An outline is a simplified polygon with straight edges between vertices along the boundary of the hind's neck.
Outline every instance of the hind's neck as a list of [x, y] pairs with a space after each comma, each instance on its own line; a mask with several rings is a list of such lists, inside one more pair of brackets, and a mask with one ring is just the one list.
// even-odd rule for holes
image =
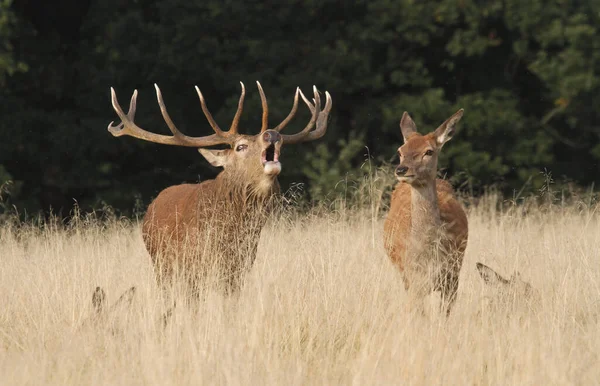
[[431, 243], [435, 240], [437, 232], [441, 225], [441, 221], [436, 188], [435, 180], [428, 184], [420, 186], [411, 186], [411, 244], [420, 248]]

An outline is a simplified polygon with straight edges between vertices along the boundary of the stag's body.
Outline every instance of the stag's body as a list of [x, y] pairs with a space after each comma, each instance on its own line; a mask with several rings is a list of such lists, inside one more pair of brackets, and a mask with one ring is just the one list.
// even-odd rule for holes
[[[292, 110], [286, 119], [273, 129], [268, 129], [268, 110], [267, 101], [261, 86], [257, 81], [263, 108], [261, 133], [255, 136], [238, 134], [238, 124], [242, 112], [245, 93], [243, 84], [237, 111], [229, 131], [222, 131], [213, 119], [207, 108], [201, 91], [196, 88], [204, 113], [216, 134], [204, 137], [194, 138], [183, 135], [175, 126], [167, 113], [160, 90], [156, 87], [158, 101], [164, 119], [174, 136], [168, 136], [151, 133], [140, 128], [133, 122], [136, 106], [137, 90], [133, 95], [128, 114], [123, 112], [112, 89], [112, 104], [123, 123], [116, 126], [109, 125], [109, 131], [116, 136], [127, 135], [153, 142], [171, 145], [194, 147], [214, 166], [225, 168], [214, 180], [208, 180], [198, 184], [188, 184], [173, 186], [162, 191], [149, 207], [144, 219], [142, 228], [144, 241], [154, 264], [158, 281], [163, 284], [176, 274], [182, 274], [196, 289], [203, 276], [216, 272], [229, 293], [238, 289], [242, 275], [252, 264], [255, 258], [261, 231], [271, 210], [274, 198], [279, 191], [277, 177], [282, 169], [279, 159], [283, 142], [291, 144], [317, 139], [324, 135], [332, 102], [328, 92], [325, 106], [322, 112], [319, 94], [314, 87], [314, 105], [297, 89]], [[299, 94], [312, 112], [311, 120], [300, 133], [289, 135], [279, 133], [296, 114]], [[221, 150], [208, 150], [203, 147], [226, 144], [232, 148]]]
[[391, 207], [384, 225], [384, 244], [389, 257], [400, 270], [405, 287], [411, 296], [419, 301], [431, 291], [440, 291], [448, 314], [456, 297], [460, 271], [468, 237], [468, 224], [466, 214], [454, 196], [453, 189], [448, 182], [436, 178], [438, 154], [442, 146], [453, 134], [454, 126], [462, 114], [462, 109], [434, 132], [424, 136], [419, 135], [410, 117], [405, 112], [401, 125], [406, 144], [400, 148], [401, 162], [395, 172], [399, 181], [392, 195]]
[[265, 185], [265, 189], [251, 194], [244, 192], [248, 186], [234, 180], [224, 171], [219, 174], [216, 179], [205, 181], [199, 184], [187, 184], [172, 186], [162, 191], [149, 207], [144, 219], [142, 228], [144, 241], [151, 257], [159, 278], [170, 278], [179, 270], [194, 277], [203, 274], [202, 270], [215, 269], [223, 278], [229, 290], [235, 291], [239, 285], [239, 278], [254, 262], [260, 234], [270, 212], [275, 194], [279, 193], [279, 185], [276, 179], [271, 186]]

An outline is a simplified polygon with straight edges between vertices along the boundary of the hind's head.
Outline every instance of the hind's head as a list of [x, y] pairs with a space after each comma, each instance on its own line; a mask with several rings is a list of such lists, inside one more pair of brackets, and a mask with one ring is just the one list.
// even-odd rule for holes
[[404, 139], [404, 144], [397, 150], [400, 158], [400, 163], [395, 171], [397, 180], [412, 185], [421, 186], [434, 181], [436, 177], [438, 164], [438, 158], [444, 144], [450, 140], [454, 135], [457, 124], [463, 116], [464, 109], [460, 109], [439, 126], [436, 130], [424, 135], [419, 134], [415, 123], [406, 111], [404, 112], [400, 124], [401, 131]]
[[529, 304], [539, 303], [540, 299], [540, 294], [531, 284], [523, 280], [519, 272], [513, 273], [510, 278], [507, 279], [503, 277], [491, 268], [477, 261], [476, 266], [480, 276], [487, 285], [498, 291], [498, 295], [502, 297], [508, 297], [520, 301], [524, 301]]

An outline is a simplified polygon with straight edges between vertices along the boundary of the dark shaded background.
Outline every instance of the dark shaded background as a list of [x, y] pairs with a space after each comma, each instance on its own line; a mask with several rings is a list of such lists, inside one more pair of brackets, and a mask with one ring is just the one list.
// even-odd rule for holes
[[[76, 200], [85, 211], [108, 204], [127, 213], [137, 206], [142, 207], [167, 185], [213, 177], [218, 171], [207, 164], [194, 149], [157, 145], [130, 138], [113, 138], [106, 130], [107, 123], [117, 119], [109, 102], [109, 87], [114, 86], [124, 106], [135, 88], [139, 90], [137, 122], [150, 131], [168, 133], [156, 103], [153, 82], [160, 84], [170, 115], [182, 131], [193, 136], [212, 132], [202, 113], [193, 86], [200, 86], [216, 121], [228, 128], [239, 96], [239, 81], [246, 82], [248, 99], [242, 123], [252, 133], [260, 126], [260, 104], [254, 81], [260, 79], [270, 103], [272, 123], [288, 114], [296, 85], [308, 93], [313, 84], [332, 93], [334, 104], [329, 131], [318, 143], [286, 147], [281, 185], [305, 182], [309, 199], [321, 199], [347, 174], [357, 174], [368, 150], [375, 163], [391, 160], [401, 141], [398, 125], [403, 110], [408, 110], [422, 130], [431, 130], [461, 106], [466, 112], [454, 141], [445, 147], [441, 164], [456, 185], [477, 194], [492, 183], [508, 195], [539, 190], [551, 174], [556, 184], [571, 182], [586, 188], [598, 178], [600, 83], [600, 1], [538, 0], [440, 0], [301, 1], [141, 0], [0, 0], [0, 185], [4, 183], [4, 207], [14, 205], [21, 211], [69, 211]], [[305, 106], [287, 132], [293, 132], [305, 124], [308, 117]]]

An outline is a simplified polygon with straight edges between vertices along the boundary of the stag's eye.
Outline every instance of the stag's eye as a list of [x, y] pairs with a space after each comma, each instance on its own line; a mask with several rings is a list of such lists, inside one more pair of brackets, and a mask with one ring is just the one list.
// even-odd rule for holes
[[428, 156], [432, 156], [434, 154], [433, 150], [430, 149], [426, 151], [424, 155]]
[[248, 147], [249, 146], [245, 144], [241, 144], [236, 147], [236, 151], [242, 151], [247, 149]]

